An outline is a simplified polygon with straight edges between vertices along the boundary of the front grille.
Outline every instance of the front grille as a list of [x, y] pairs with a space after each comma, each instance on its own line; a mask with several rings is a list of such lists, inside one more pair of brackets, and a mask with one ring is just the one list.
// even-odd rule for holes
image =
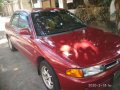
[[114, 61], [110, 63], [105, 65], [105, 69], [109, 69], [119, 64], [120, 64], [120, 58], [118, 59], [117, 59]]

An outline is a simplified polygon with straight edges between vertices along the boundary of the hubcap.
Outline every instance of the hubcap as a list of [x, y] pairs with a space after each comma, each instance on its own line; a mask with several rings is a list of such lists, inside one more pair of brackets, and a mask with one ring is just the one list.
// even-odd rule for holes
[[8, 39], [8, 43], [11, 50], [12, 48], [12, 44], [10, 40], [11, 39]]
[[49, 71], [46, 66], [43, 66], [41, 69], [41, 73], [43, 80], [45, 84], [49, 89], [53, 89], [53, 84], [52, 77], [49, 72]]

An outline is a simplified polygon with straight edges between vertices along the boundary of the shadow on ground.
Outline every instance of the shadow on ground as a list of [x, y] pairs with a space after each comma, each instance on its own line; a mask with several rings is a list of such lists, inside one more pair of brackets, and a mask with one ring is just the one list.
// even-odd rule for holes
[[7, 40], [5, 39], [0, 39], [0, 67], [0, 90], [47, 90], [44, 85], [41, 79], [37, 73], [37, 69], [36, 69], [35, 65], [34, 65], [28, 60], [27, 59], [27, 58], [22, 55], [17, 51], [13, 52], [10, 51], [8, 47]]

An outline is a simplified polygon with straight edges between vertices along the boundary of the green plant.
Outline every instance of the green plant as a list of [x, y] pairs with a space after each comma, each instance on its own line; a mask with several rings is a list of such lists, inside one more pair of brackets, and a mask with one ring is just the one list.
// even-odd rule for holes
[[0, 0], [0, 4], [3, 3], [4, 0]]

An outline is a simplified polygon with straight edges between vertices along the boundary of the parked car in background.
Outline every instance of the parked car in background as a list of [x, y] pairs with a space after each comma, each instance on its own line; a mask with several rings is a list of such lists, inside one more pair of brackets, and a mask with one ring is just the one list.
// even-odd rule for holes
[[111, 33], [102, 31], [102, 30], [91, 27], [89, 27], [83, 23], [74, 15], [66, 10], [62, 9], [54, 8], [51, 8], [47, 9], [42, 9], [32, 10], [32, 12], [27, 11], [23, 10], [17, 11], [12, 15], [10, 22], [6, 23], [6, 38], [7, 36], [9, 46], [12, 51], [18, 50], [19, 51], [29, 58], [33, 63], [35, 63], [38, 68], [38, 72], [41, 76], [48, 90], [101, 90], [105, 89], [107, 87], [111, 87], [114, 75], [120, 68], [120, 37]]

